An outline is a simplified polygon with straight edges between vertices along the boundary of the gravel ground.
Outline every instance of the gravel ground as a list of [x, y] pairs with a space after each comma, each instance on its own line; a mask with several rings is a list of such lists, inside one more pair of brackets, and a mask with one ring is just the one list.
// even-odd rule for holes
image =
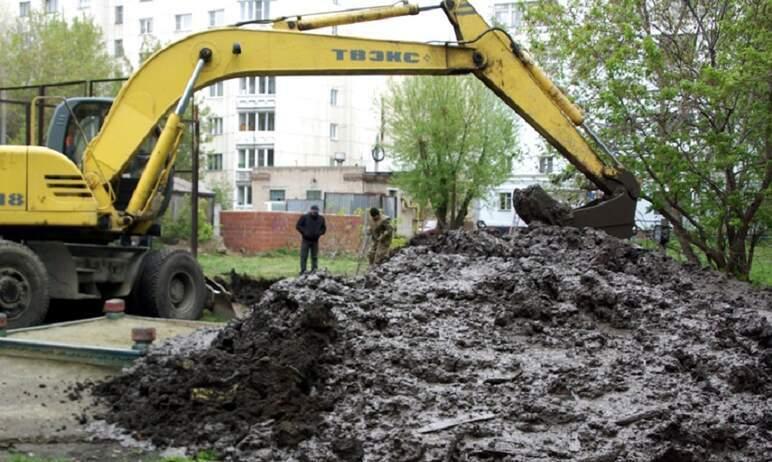
[[353, 280], [317, 274], [275, 283], [246, 320], [229, 323], [208, 348], [178, 355], [152, 355], [127, 373], [99, 384], [93, 391], [110, 410], [98, 415], [135, 437], [165, 448], [214, 449], [228, 460], [409, 460], [752, 461], [770, 460], [772, 450], [772, 361], [771, 292], [726, 279], [718, 273], [682, 266], [667, 258], [596, 231], [534, 226], [504, 239], [481, 233], [456, 233], [416, 239], [384, 264]]

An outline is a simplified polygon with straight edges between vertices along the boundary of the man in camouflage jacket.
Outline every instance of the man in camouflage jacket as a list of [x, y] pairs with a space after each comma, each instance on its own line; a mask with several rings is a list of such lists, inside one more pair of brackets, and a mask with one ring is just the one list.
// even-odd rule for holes
[[380, 263], [385, 259], [388, 254], [393, 236], [394, 232], [391, 222], [390, 217], [381, 213], [379, 209], [371, 207], [370, 212], [371, 219], [370, 234], [370, 247], [368, 253], [368, 260], [371, 265]]

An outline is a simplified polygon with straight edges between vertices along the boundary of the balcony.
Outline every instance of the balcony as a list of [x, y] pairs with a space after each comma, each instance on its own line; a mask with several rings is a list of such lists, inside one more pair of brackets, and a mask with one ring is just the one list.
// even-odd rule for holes
[[236, 105], [237, 109], [251, 109], [272, 108], [276, 106], [276, 94], [259, 94], [249, 95], [241, 94], [236, 96]]
[[252, 178], [251, 177], [252, 172], [249, 168], [245, 170], [236, 170], [235, 175], [235, 181], [241, 183], [251, 183]]

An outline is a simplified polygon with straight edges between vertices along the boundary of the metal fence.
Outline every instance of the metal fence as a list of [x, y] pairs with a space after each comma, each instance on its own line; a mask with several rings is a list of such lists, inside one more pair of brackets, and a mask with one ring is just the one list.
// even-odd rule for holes
[[[51, 114], [58, 103], [57, 97], [98, 96], [115, 96], [121, 85], [128, 78], [112, 78], [106, 79], [85, 80], [5, 87], [0, 87], [0, 144], [45, 144], [45, 138]], [[32, 120], [33, 104], [36, 117]]]
[[374, 207], [382, 209], [385, 213], [391, 217], [396, 218], [397, 208], [397, 197], [380, 194], [333, 193], [325, 193], [325, 212], [329, 214], [334, 213], [339, 214], [358, 215], [367, 210]]
[[372, 193], [367, 194], [359, 193], [325, 193], [323, 200], [313, 200], [291, 199], [281, 202], [271, 202], [270, 211], [305, 212], [313, 205], [317, 205], [322, 213], [330, 214], [353, 215], [361, 215], [369, 209], [374, 207], [382, 209], [387, 215], [393, 218], [397, 217], [398, 210], [397, 203], [397, 197], [382, 194]]
[[321, 211], [325, 211], [325, 205], [323, 200], [312, 200], [290, 199], [285, 202], [285, 211], [292, 212], [305, 212], [309, 210], [311, 206], [316, 205]]

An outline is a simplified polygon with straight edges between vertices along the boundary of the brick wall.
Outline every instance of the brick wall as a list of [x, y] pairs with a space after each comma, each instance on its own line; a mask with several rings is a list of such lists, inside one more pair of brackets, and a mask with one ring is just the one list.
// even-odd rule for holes
[[[221, 232], [225, 245], [229, 250], [253, 253], [263, 252], [281, 249], [299, 249], [300, 243], [300, 235], [294, 228], [301, 215], [297, 213], [250, 211], [224, 211], [220, 213]], [[357, 252], [360, 246], [362, 229], [362, 218], [358, 216], [325, 215], [327, 233], [320, 239], [320, 251], [326, 253], [335, 251], [353, 253]]]

